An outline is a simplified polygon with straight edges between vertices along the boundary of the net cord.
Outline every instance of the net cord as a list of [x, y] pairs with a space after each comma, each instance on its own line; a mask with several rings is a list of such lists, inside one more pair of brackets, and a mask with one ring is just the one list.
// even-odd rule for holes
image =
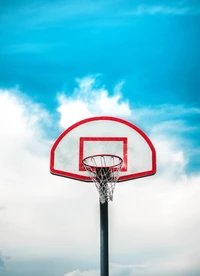
[[103, 155], [95, 155], [87, 157], [82, 161], [83, 165], [85, 169], [89, 174], [96, 187], [99, 194], [99, 198], [101, 203], [105, 203], [106, 201], [108, 202], [113, 200], [113, 195], [115, 188], [116, 183], [119, 177], [119, 174], [122, 167], [123, 161], [120, 157], [113, 155], [109, 155], [105, 154]]

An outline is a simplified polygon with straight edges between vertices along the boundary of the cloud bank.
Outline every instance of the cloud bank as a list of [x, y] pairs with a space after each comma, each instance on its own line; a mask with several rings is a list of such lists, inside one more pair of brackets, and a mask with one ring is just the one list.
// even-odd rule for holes
[[122, 95], [120, 89], [123, 83], [119, 83], [114, 89], [115, 93], [113, 95], [109, 95], [109, 92], [103, 87], [98, 87], [96, 83], [96, 77], [91, 76], [80, 79], [77, 79], [77, 88], [75, 88], [71, 96], [66, 96], [65, 93], [60, 93], [58, 97], [59, 103], [58, 111], [60, 114], [60, 119], [59, 123], [62, 128], [65, 128], [78, 121], [82, 119], [94, 116], [106, 115], [115, 116], [113, 115], [121, 116], [126, 118], [131, 116], [131, 111], [127, 100], [123, 100]]
[[[96, 77], [90, 76], [82, 79], [77, 79], [77, 85], [71, 94], [64, 92], [58, 94], [58, 107], [59, 121], [55, 123], [63, 129], [79, 120], [89, 116], [104, 115], [118, 116], [139, 123], [142, 129], [146, 129], [156, 148], [158, 157], [158, 173], [153, 177], [137, 180], [117, 185], [114, 196], [114, 202], [110, 204], [110, 249], [111, 261], [115, 263], [110, 267], [114, 275], [181, 275], [200, 270], [198, 259], [200, 252], [199, 234], [200, 224], [199, 182], [200, 178], [198, 173], [187, 175], [186, 166], [190, 160], [186, 158], [185, 149], [174, 136], [169, 137], [168, 133], [162, 130], [161, 122], [153, 120], [155, 124], [154, 128], [149, 127], [149, 119], [142, 114], [149, 114], [156, 119], [152, 107], [143, 109], [136, 108], [123, 98], [122, 89], [122, 83], [117, 84], [112, 94], [96, 82]], [[1, 208], [0, 217], [1, 234], [0, 239], [1, 253], [7, 255], [11, 255], [12, 259], [6, 264], [7, 268], [14, 258], [53, 256], [71, 258], [75, 260], [84, 260], [88, 265], [88, 269], [80, 269], [79, 263], [67, 276], [98, 275], [98, 270], [93, 269], [99, 258], [99, 227], [98, 196], [94, 186], [49, 175], [49, 153], [52, 143], [47, 131], [51, 126], [50, 121], [52, 117], [46, 110], [23, 95], [20, 91], [12, 90], [0, 90], [0, 148], [1, 152], [0, 163], [2, 169], [0, 185], [0, 204]], [[156, 107], [155, 113], [165, 114], [169, 107]], [[186, 113], [200, 112], [190, 107]], [[168, 118], [163, 115], [162, 122], [165, 125]], [[1, 270], [6, 260], [1, 258]], [[174, 112], [177, 113], [178, 108], [174, 107]]]

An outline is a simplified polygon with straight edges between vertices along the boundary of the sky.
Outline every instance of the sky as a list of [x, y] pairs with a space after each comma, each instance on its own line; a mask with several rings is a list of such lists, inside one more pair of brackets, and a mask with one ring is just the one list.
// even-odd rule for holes
[[99, 206], [98, 195], [94, 185], [51, 175], [49, 171], [49, 158], [51, 147], [58, 136], [67, 128], [78, 121], [89, 117], [106, 115], [118, 117], [129, 121], [141, 128], [151, 140], [155, 147], [157, 155], [157, 173], [153, 176], [121, 183], [116, 186], [113, 202], [109, 203], [110, 271], [112, 276], [200, 276], [200, 242], [199, 238], [200, 226], [200, 126], [200, 53], [199, 48], [200, 2], [196, 0], [145, 0], [141, 1], [121, 0], [83, 0], [65, 1], [35, 0], [31, 1], [19, 0], [15, 1], [7, 0], [0, 3], [0, 193], [0, 276], [99, 276]]

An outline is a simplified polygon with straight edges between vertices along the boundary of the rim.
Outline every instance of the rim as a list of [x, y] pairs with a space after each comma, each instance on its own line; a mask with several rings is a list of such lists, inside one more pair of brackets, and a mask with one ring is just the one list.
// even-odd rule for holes
[[[120, 157], [116, 155], [108, 154], [98, 154], [94, 155], [88, 156], [82, 160], [83, 167], [84, 166], [92, 168], [111, 168], [120, 167], [118, 166], [122, 165], [123, 161], [124, 160]], [[108, 166], [99, 166], [89, 165], [85, 163], [88, 159], [91, 159], [97, 157], [104, 157], [104, 156], [116, 158], [120, 161], [117, 164]]]

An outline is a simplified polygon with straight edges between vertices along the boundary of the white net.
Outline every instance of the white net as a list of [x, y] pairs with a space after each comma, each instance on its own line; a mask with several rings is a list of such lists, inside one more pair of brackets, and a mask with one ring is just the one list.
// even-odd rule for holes
[[100, 202], [103, 203], [114, 200], [113, 199], [113, 195], [116, 183], [119, 177], [119, 173], [121, 169], [123, 162], [123, 161], [120, 157], [113, 155], [93, 155], [95, 156], [90, 156], [86, 158], [82, 161], [84, 168], [88, 171], [91, 178], [95, 184], [96, 187], [99, 194]]

